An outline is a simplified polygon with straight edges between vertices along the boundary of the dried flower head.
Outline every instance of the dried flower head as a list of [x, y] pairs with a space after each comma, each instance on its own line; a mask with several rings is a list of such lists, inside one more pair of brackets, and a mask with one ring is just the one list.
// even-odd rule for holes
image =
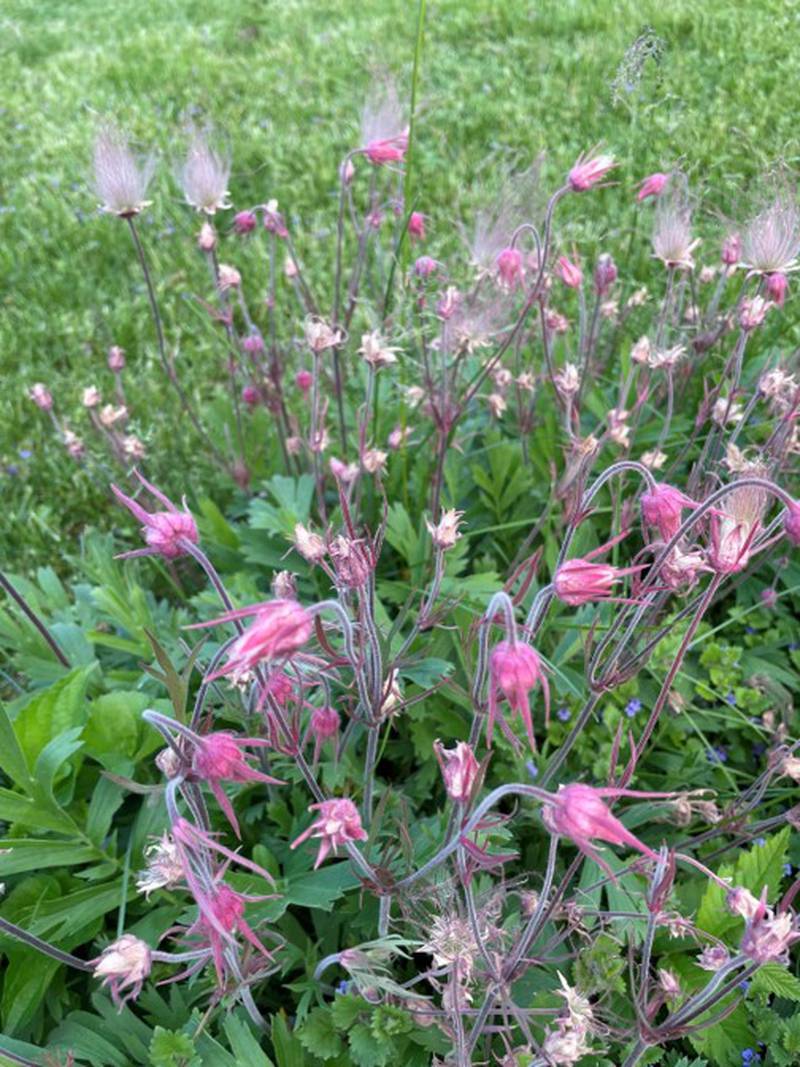
[[228, 189], [231, 165], [229, 155], [212, 144], [213, 132], [209, 129], [192, 128], [186, 156], [179, 170], [179, 181], [187, 203], [197, 211], [212, 216], [218, 211], [227, 209], [231, 206]]
[[788, 273], [798, 268], [797, 258], [800, 251], [800, 212], [794, 190], [779, 181], [766, 195], [760, 207], [744, 229], [741, 241], [741, 263], [750, 271], [761, 274]]
[[373, 84], [369, 96], [363, 108], [361, 126], [361, 150], [372, 164], [378, 166], [402, 162], [408, 147], [408, 126], [402, 110], [396, 86], [391, 79], [386, 78]]
[[119, 1010], [130, 1000], [135, 999], [139, 994], [152, 966], [152, 954], [149, 945], [141, 939], [130, 934], [125, 934], [105, 948], [99, 957], [92, 961], [94, 977], [103, 979], [103, 985], [109, 988], [113, 999]]
[[450, 509], [443, 512], [437, 524], [432, 523], [426, 519], [426, 525], [435, 547], [443, 551], [451, 549], [462, 536], [458, 526], [464, 513], [454, 509]]
[[366, 363], [377, 369], [396, 363], [397, 359], [396, 353], [399, 349], [388, 344], [382, 336], [379, 329], [363, 334], [361, 340], [361, 346], [358, 351]]
[[126, 135], [112, 126], [105, 126], [97, 135], [94, 146], [94, 186], [103, 211], [124, 218], [133, 218], [152, 202], [146, 199], [147, 188], [155, 171], [155, 157], [151, 155], [142, 160], [138, 159], [131, 149]]
[[686, 177], [681, 174], [675, 174], [665, 194], [657, 200], [652, 239], [654, 255], [668, 267], [689, 270], [694, 268], [693, 251], [699, 242], [691, 237], [691, 208]]

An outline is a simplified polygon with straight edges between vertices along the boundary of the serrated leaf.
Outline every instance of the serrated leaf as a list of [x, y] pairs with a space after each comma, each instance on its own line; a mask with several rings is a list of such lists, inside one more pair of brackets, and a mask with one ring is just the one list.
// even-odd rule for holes
[[348, 1041], [351, 1055], [354, 1063], [359, 1067], [382, 1067], [388, 1062], [393, 1050], [391, 1044], [387, 1044], [377, 1041], [369, 1026], [359, 1023], [352, 1027], [348, 1034]]
[[310, 1012], [302, 1026], [297, 1032], [300, 1040], [305, 1048], [311, 1053], [321, 1059], [330, 1059], [340, 1055], [343, 1049], [343, 1043], [334, 1025], [330, 1008], [317, 1007]]
[[[718, 873], [720, 878], [730, 879], [733, 886], [742, 886], [758, 897], [766, 884], [769, 899], [773, 900], [778, 892], [787, 856], [790, 828], [786, 827], [778, 833], [770, 836], [760, 845], [755, 845], [740, 854], [735, 867], [723, 866]], [[699, 906], [696, 921], [697, 927], [716, 937], [722, 937], [742, 924], [741, 918], [730, 913], [725, 905], [726, 891], [717, 883], [709, 880]]]
[[359, 997], [347, 994], [335, 996], [330, 1006], [330, 1013], [334, 1026], [339, 1030], [348, 1031], [366, 1007], [365, 1002]]
[[189, 1036], [183, 1032], [167, 1030], [161, 1027], [156, 1027], [149, 1048], [150, 1063], [152, 1067], [200, 1067], [201, 1061]]
[[768, 963], [761, 966], [752, 979], [751, 992], [772, 994], [796, 1002], [800, 1001], [800, 980], [786, 968], [776, 963]]

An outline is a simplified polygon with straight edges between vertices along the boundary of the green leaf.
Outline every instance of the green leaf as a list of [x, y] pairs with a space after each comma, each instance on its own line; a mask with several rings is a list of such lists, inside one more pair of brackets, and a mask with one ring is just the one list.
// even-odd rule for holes
[[[739, 1004], [734, 1011], [722, 1021], [689, 1037], [695, 1049], [719, 1067], [738, 1067], [741, 1063], [741, 1049], [754, 1046], [755, 1040], [748, 1021], [747, 1011], [743, 1005]], [[692, 1024], [701, 1026], [707, 1013], [694, 1020]], [[725, 1000], [714, 1011], [729, 1002]]]
[[284, 896], [287, 903], [330, 912], [335, 902], [343, 896], [347, 890], [354, 889], [361, 883], [350, 862], [341, 862], [313, 871], [306, 872], [290, 879]]
[[321, 1059], [330, 1059], [340, 1055], [343, 1049], [343, 1043], [335, 1028], [330, 1008], [317, 1007], [310, 1012], [302, 1026], [297, 1032], [300, 1040], [305, 1048], [311, 1053]]
[[261, 1048], [258, 1042], [245, 1022], [236, 1016], [230, 1014], [225, 1021], [224, 1029], [237, 1063], [238, 1067], [273, 1067], [273, 1062]]
[[156, 1027], [149, 1048], [150, 1063], [152, 1067], [200, 1067], [201, 1061], [189, 1036], [182, 1032], [167, 1030], [161, 1027]]
[[52, 800], [54, 782], [58, 772], [69, 759], [73, 755], [83, 747], [83, 743], [80, 739], [81, 727], [77, 726], [66, 730], [58, 736], [54, 737], [44, 748], [37, 757], [34, 769], [34, 778], [36, 783], [35, 798], [45, 797], [48, 801]]
[[281, 1012], [272, 1017], [271, 1035], [278, 1067], [305, 1067], [306, 1062], [304, 1050], [298, 1038], [289, 1028], [285, 1013]]
[[360, 997], [348, 994], [346, 995], [337, 995], [330, 1005], [330, 1013], [334, 1026], [339, 1030], [349, 1030], [367, 1006]]
[[277, 474], [266, 483], [266, 487], [276, 504], [257, 498], [251, 501], [249, 512], [250, 526], [254, 529], [263, 529], [288, 540], [292, 539], [296, 524], [308, 522], [314, 490], [314, 478], [306, 473], [296, 479]]
[[41, 798], [36, 801], [20, 795], [10, 790], [0, 788], [0, 820], [39, 830], [47, 830], [69, 834], [78, 831], [78, 827], [72, 818], [53, 803]]
[[751, 992], [773, 994], [779, 997], [796, 1002], [800, 1001], [800, 980], [785, 967], [775, 963], [767, 963], [758, 970], [752, 979]]
[[32, 870], [74, 865], [89, 862], [98, 858], [96, 850], [91, 846], [74, 841], [64, 841], [45, 839], [18, 839], [6, 838], [0, 842], [0, 877]]
[[36, 1013], [61, 964], [51, 958], [32, 951], [26, 946], [5, 949], [7, 962], [4, 971], [2, 998], [0, 1005], [3, 1021], [2, 1033], [10, 1035], [28, 1026]]
[[29, 769], [22, 749], [17, 738], [14, 727], [9, 718], [4, 704], [0, 704], [0, 767], [7, 776], [17, 785], [26, 790], [30, 784], [30, 778]]
[[[733, 886], [742, 886], [758, 897], [766, 885], [770, 901], [777, 895], [783, 874], [783, 867], [787, 860], [790, 828], [786, 827], [778, 833], [767, 837], [763, 845], [755, 845], [740, 854], [735, 866], [723, 866], [718, 873], [721, 878], [730, 879]], [[725, 904], [726, 891], [715, 882], [709, 880], [699, 906], [696, 923], [698, 928], [721, 938], [742, 924], [741, 918], [729, 912]]]
[[92, 667], [75, 669], [53, 685], [37, 694], [23, 707], [14, 720], [14, 729], [28, 767], [31, 772], [37, 759], [49, 742], [71, 728], [82, 726], [86, 719], [87, 709], [85, 697], [90, 673], [96, 668]]
[[359, 1067], [382, 1067], [388, 1062], [393, 1050], [391, 1044], [387, 1044], [377, 1041], [369, 1026], [359, 1022], [348, 1032], [348, 1038], [351, 1055], [354, 1063]]

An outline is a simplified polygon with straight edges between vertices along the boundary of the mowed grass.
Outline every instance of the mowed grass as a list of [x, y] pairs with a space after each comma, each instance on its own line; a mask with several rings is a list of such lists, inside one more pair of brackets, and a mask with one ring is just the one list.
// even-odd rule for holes
[[[159, 372], [145, 297], [125, 225], [98, 213], [88, 171], [93, 134], [100, 119], [110, 116], [163, 156], [142, 230], [155, 268], [169, 338], [189, 387], [203, 405], [224, 376], [219, 338], [191, 294], [208, 295], [205, 265], [192, 247], [198, 220], [182, 201], [172, 176], [177, 136], [189, 115], [210, 117], [229, 139], [234, 163], [230, 190], [239, 208], [275, 197], [290, 220], [320, 293], [330, 286], [337, 163], [357, 142], [358, 116], [374, 69], [390, 69], [408, 89], [416, 29], [416, 3], [411, 0], [225, 0], [113, 0], [6, 0], [0, 11], [0, 355], [0, 481], [3, 493], [0, 552], [15, 565], [62, 559], [76, 549], [81, 527], [112, 522], [104, 476], [79, 468], [62, 454], [47, 421], [25, 396], [30, 382], [46, 381], [74, 428], [90, 437], [79, 395], [92, 382], [111, 392], [104, 351], [114, 342], [128, 350], [127, 387], [135, 431], [148, 442], [148, 473], [175, 493], [209, 485], [209, 469]], [[601, 140], [621, 159], [619, 186], [566, 205], [563, 233], [597, 244], [605, 235], [614, 249], [631, 221], [630, 194], [640, 176], [682, 161], [705, 200], [705, 221], [746, 211], [748, 191], [776, 160], [797, 164], [798, 144], [792, 90], [800, 78], [800, 6], [781, 0], [668, 0], [433, 0], [428, 4], [415, 183], [417, 205], [430, 216], [432, 252], [454, 247], [455, 221], [492, 196], [503, 168], [545, 153], [544, 184], [556, 182], [580, 151]], [[610, 87], [627, 48], [648, 25], [664, 43], [662, 58], [646, 65], [643, 81], [616, 103]], [[263, 296], [267, 267], [254, 250], [230, 246], [222, 256], [243, 267], [251, 304]], [[796, 316], [790, 303], [783, 321], [787, 338]], [[214, 487], [220, 500], [233, 489], [218, 478]]]

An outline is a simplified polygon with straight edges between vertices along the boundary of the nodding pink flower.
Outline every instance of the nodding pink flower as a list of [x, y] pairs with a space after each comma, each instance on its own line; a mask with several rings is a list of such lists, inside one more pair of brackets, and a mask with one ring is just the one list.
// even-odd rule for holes
[[265, 346], [264, 341], [261, 335], [257, 333], [252, 333], [242, 339], [241, 346], [244, 351], [251, 355], [259, 355], [265, 351]]
[[29, 392], [30, 399], [42, 410], [47, 411], [51, 411], [53, 407], [53, 398], [51, 393], [43, 383], [35, 383], [31, 388]]
[[765, 288], [768, 298], [779, 308], [783, 308], [788, 288], [788, 278], [783, 272], [776, 272], [766, 276], [765, 283]]
[[[109, 988], [114, 1002], [120, 1011], [127, 1002], [135, 999], [141, 991], [144, 982], [150, 973], [152, 965], [152, 953], [149, 945], [138, 937], [130, 934], [124, 934], [104, 949], [99, 957], [91, 961], [94, 977], [103, 979], [102, 985]], [[119, 995], [126, 990], [124, 996]]]
[[290, 656], [299, 650], [310, 638], [313, 630], [312, 616], [300, 603], [290, 599], [275, 599], [227, 612], [213, 620], [191, 625], [189, 629], [201, 628], [242, 619], [254, 614], [255, 620], [232, 644], [226, 663], [214, 673], [205, 677], [206, 682], [231, 674], [236, 675], [250, 671], [263, 661], [271, 661]]
[[560, 256], [557, 262], [555, 273], [566, 286], [570, 288], [577, 289], [581, 287], [583, 280], [583, 275], [579, 264], [570, 260], [565, 256]]
[[165, 506], [166, 510], [150, 513], [144, 510], [138, 502], [124, 494], [118, 487], [112, 484], [111, 489], [116, 497], [142, 524], [142, 533], [148, 547], [120, 554], [120, 558], [128, 558], [152, 555], [159, 555], [170, 560], [182, 556], [186, 550], [182, 542], [198, 543], [199, 536], [195, 520], [188, 510], [185, 497], [182, 501], [184, 510], [178, 509], [164, 494], [135, 471], [136, 476], [140, 482], [159, 502]]
[[224, 949], [234, 944], [234, 935], [238, 932], [259, 952], [270, 961], [272, 956], [244, 918], [246, 897], [238, 893], [225, 883], [219, 883], [208, 889], [193, 891], [199, 910], [198, 920], [186, 931], [188, 936], [199, 935], [207, 942], [210, 949], [220, 987], [224, 987], [226, 966]]
[[416, 276], [422, 278], [428, 278], [438, 269], [439, 263], [434, 259], [427, 255], [423, 255], [416, 260], [413, 268]]
[[597, 600], [611, 599], [614, 585], [627, 575], [637, 573], [646, 565], [639, 565], [623, 568], [619, 568], [609, 564], [591, 562], [594, 557], [606, 551], [626, 535], [622, 534], [590, 552], [585, 557], [568, 560], [558, 568], [553, 579], [553, 588], [557, 598], [570, 606], [579, 606]]
[[234, 232], [239, 235], [245, 235], [254, 231], [257, 225], [257, 216], [253, 211], [248, 210], [239, 212], [234, 216], [233, 225]]
[[216, 799], [238, 837], [239, 825], [230, 801], [220, 786], [221, 781], [244, 782], [259, 782], [271, 785], [279, 785], [284, 783], [252, 767], [247, 761], [246, 747], [268, 746], [269, 742], [263, 739], [251, 738], [238, 738], [229, 732], [219, 731], [204, 735], [195, 747], [192, 765], [193, 773], [202, 780], [208, 782]]
[[264, 685], [262, 693], [262, 701], [268, 697], [275, 701], [280, 707], [285, 707], [294, 693], [294, 682], [285, 672], [277, 670], [270, 673]]
[[263, 223], [265, 230], [279, 238], [284, 239], [288, 237], [288, 232], [283, 215], [278, 210], [278, 200], [272, 199], [262, 206], [263, 212]]
[[119, 373], [124, 369], [126, 364], [125, 357], [125, 352], [120, 346], [114, 345], [109, 348], [107, 359], [109, 369], [114, 373]]
[[295, 382], [299, 389], [304, 393], [308, 393], [313, 383], [313, 376], [311, 372], [307, 370], [299, 370], [295, 377]]
[[758, 486], [746, 485], [730, 492], [723, 502], [721, 509], [712, 511], [710, 522], [711, 543], [708, 550], [709, 563], [720, 574], [730, 574], [739, 572], [747, 566], [752, 554], [753, 543], [762, 526], [762, 521], [768, 505], [767, 491]]
[[466, 803], [470, 800], [479, 776], [480, 766], [470, 745], [462, 741], [458, 741], [454, 749], [446, 749], [438, 739], [434, 742], [434, 752], [439, 763], [448, 797], [459, 803]]
[[314, 709], [309, 722], [310, 733], [314, 739], [313, 763], [317, 763], [324, 743], [337, 737], [340, 729], [340, 716], [334, 708], [326, 705]]
[[584, 192], [596, 186], [617, 164], [611, 156], [598, 153], [595, 148], [587, 152], [581, 154], [569, 172], [568, 177], [568, 183], [573, 192]]
[[424, 240], [426, 235], [425, 226], [426, 216], [420, 212], [416, 211], [412, 211], [408, 219], [407, 230], [410, 238]]
[[524, 259], [521, 251], [514, 247], [506, 247], [499, 252], [495, 261], [498, 277], [501, 283], [508, 288], [512, 289], [522, 285], [524, 276]]
[[251, 407], [257, 406], [261, 398], [258, 389], [252, 385], [245, 385], [242, 389], [242, 399], [245, 404]]
[[408, 147], [408, 134], [406, 130], [392, 137], [370, 141], [364, 148], [364, 153], [372, 164], [380, 166], [403, 161]]
[[601, 297], [606, 295], [617, 280], [618, 274], [616, 265], [610, 254], [604, 253], [598, 259], [594, 273], [594, 282], [596, 294]]
[[793, 501], [786, 509], [783, 522], [784, 528], [784, 532], [791, 543], [796, 547], [800, 546], [800, 501]]
[[552, 802], [543, 808], [542, 818], [546, 826], [551, 832], [568, 838], [588, 857], [596, 862], [614, 878], [613, 874], [591, 843], [596, 840], [618, 845], [625, 845], [654, 860], [658, 860], [658, 855], [629, 831], [609, 809], [604, 799], [625, 796], [647, 798], [668, 797], [673, 794], [635, 791], [611, 787], [596, 788], [580, 783], [573, 783], [566, 786], [561, 785]]
[[361, 150], [370, 162], [377, 166], [400, 162], [404, 159], [408, 146], [408, 128], [403, 116], [396, 88], [392, 80], [387, 80], [373, 87], [370, 98], [366, 103], [362, 113], [361, 136]]
[[537, 684], [541, 684], [545, 697], [546, 719], [549, 723], [550, 700], [549, 687], [542, 662], [535, 650], [526, 643], [503, 640], [494, 647], [489, 660], [489, 693], [487, 727], [487, 745], [491, 745], [494, 722], [498, 718], [502, 730], [515, 747], [518, 743], [505, 720], [499, 713], [498, 695], [506, 698], [512, 711], [520, 713], [532, 751], [537, 751], [528, 694]]
[[644, 179], [640, 184], [639, 190], [637, 194], [637, 201], [641, 202], [649, 198], [656, 198], [661, 195], [671, 175], [660, 172], [655, 172]]
[[722, 244], [721, 255], [721, 259], [724, 264], [729, 267], [734, 267], [740, 262], [742, 254], [742, 243], [739, 233], [732, 233], [725, 237]]
[[439, 318], [446, 321], [450, 319], [454, 316], [461, 306], [463, 299], [461, 292], [455, 286], [448, 286], [444, 294], [437, 303], [436, 308], [436, 313]]
[[696, 508], [698, 504], [675, 487], [662, 483], [656, 483], [652, 488], [642, 495], [641, 500], [642, 513], [646, 524], [657, 527], [663, 541], [668, 543], [682, 524], [682, 508]]
[[347, 798], [336, 798], [311, 805], [308, 811], [319, 811], [319, 815], [312, 824], [291, 843], [290, 848], [294, 849], [309, 838], [320, 839], [320, 845], [314, 866], [315, 870], [322, 864], [332, 850], [335, 855], [339, 847], [351, 841], [365, 841], [368, 836], [362, 826], [359, 812], [355, 804]]

